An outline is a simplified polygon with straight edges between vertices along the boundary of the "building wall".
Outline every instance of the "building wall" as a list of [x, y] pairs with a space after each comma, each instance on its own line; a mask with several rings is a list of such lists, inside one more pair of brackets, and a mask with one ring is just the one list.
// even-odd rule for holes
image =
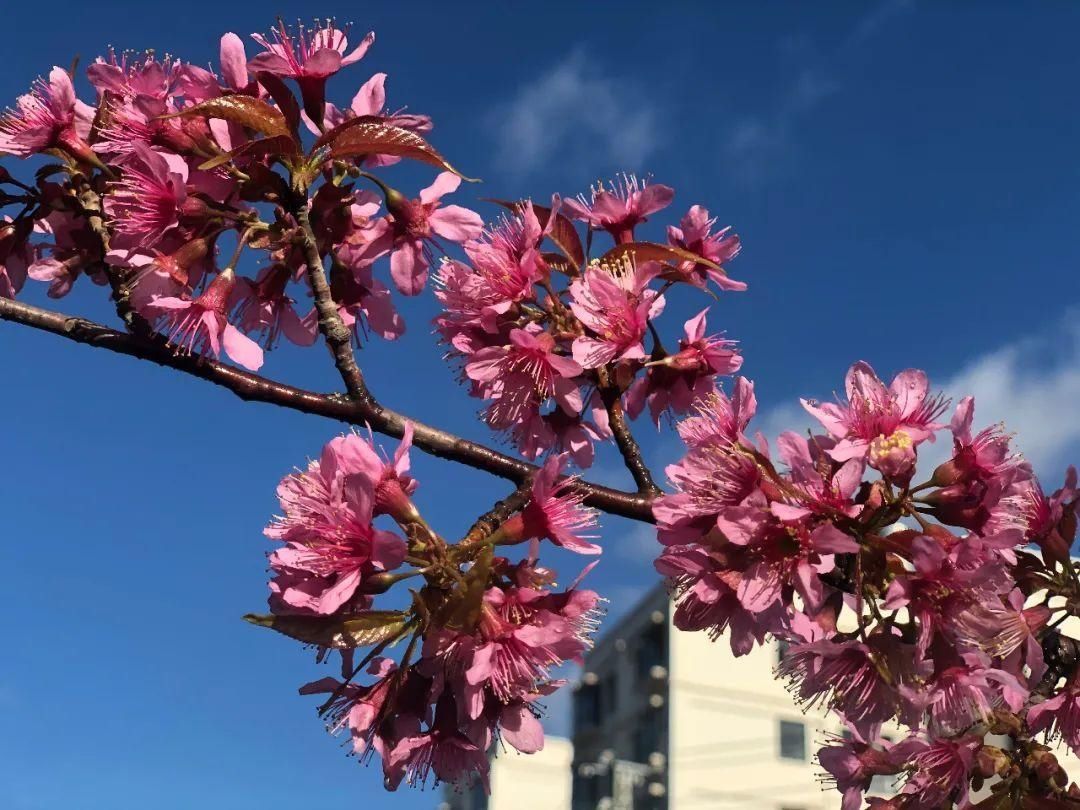
[[[670, 740], [668, 784], [671, 808], [760, 808], [764, 810], [823, 810], [838, 807], [838, 794], [823, 793], [816, 780], [817, 768], [810, 760], [832, 725], [819, 713], [802, 714], [772, 671], [778, 656], [777, 644], [771, 643], [737, 659], [732, 655], [726, 637], [712, 643], [704, 633], [684, 633], [672, 630], [669, 696]], [[785, 723], [786, 750], [781, 754], [781, 723]]]
[[501, 753], [492, 761], [491, 784], [492, 791], [487, 810], [569, 810], [571, 803], [571, 767], [573, 748], [569, 739], [547, 736], [543, 750], [531, 755], [522, 755], [510, 749]]

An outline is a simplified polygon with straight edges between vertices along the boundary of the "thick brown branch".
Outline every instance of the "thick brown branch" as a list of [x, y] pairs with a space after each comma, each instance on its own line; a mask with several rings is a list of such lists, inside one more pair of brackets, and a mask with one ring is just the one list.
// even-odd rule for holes
[[605, 369], [600, 369], [598, 374], [600, 384], [599, 389], [602, 401], [608, 413], [609, 425], [620, 453], [640, 492], [645, 495], [654, 496], [662, 492], [653, 480], [649, 468], [645, 462], [640, 448], [626, 420], [619, 389], [611, 382], [609, 372]]
[[311, 225], [306, 196], [298, 198], [293, 208], [293, 214], [299, 226], [306, 267], [306, 273], [312, 290], [315, 306], [318, 313], [318, 327], [332, 353], [335, 363], [350, 396], [355, 400], [377, 407], [367, 387], [353, 351], [351, 332], [342, 319], [334, 302], [315, 234]]
[[[537, 470], [535, 466], [417, 421], [367, 400], [350, 400], [344, 396], [315, 393], [270, 380], [212, 360], [178, 354], [159, 336], [144, 337], [120, 332], [84, 319], [71, 317], [20, 302], [0, 298], [0, 319], [46, 331], [77, 342], [156, 363], [208, 381], [226, 388], [244, 400], [264, 402], [302, 412], [359, 425], [369, 425], [373, 431], [400, 439], [408, 421], [414, 425], [414, 444], [424, 452], [463, 464], [521, 484]], [[584, 495], [587, 504], [605, 512], [644, 522], [653, 522], [650, 496], [640, 493], [630, 493], [576, 480], [570, 487]]]

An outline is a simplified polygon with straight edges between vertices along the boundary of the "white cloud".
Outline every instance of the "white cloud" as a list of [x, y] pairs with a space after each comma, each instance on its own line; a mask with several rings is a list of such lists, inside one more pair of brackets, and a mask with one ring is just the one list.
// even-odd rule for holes
[[1047, 485], [1054, 489], [1063, 464], [1080, 460], [1080, 401], [1080, 311], [1072, 310], [1057, 327], [986, 354], [966, 365], [947, 382], [944, 389], [955, 401], [968, 393], [975, 397], [975, 424], [982, 425], [1003, 422], [1007, 430], [1015, 434], [1015, 444], [1041, 475], [1049, 477]]
[[495, 162], [505, 171], [525, 175], [554, 160], [565, 163], [568, 159], [582, 162], [598, 153], [607, 155], [613, 164], [628, 171], [642, 171], [642, 163], [658, 146], [658, 116], [653, 108], [642, 102], [642, 93], [621, 79], [609, 76], [581, 49], [577, 49], [543, 75], [522, 86], [513, 99], [497, 107], [490, 115], [496, 138]]
[[868, 11], [857, 23], [848, 40], [850, 44], [857, 45], [873, 37], [894, 18], [912, 9], [914, 5], [914, 0], [882, 0]]
[[841, 84], [832, 76], [840, 71], [837, 64], [847, 51], [864, 46], [892, 20], [914, 6], [913, 0], [881, 0], [858, 19], [840, 47], [825, 57], [814, 58], [798, 67], [793, 77], [780, 93], [772, 110], [742, 117], [732, 125], [722, 146], [725, 162], [725, 171], [751, 186], [758, 186], [790, 159], [799, 122], [814, 111], [821, 103], [842, 90]]

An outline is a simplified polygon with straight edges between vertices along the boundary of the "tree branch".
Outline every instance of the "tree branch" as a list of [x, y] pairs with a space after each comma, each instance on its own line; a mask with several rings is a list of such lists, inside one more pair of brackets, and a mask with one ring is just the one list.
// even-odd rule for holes
[[465, 543], [477, 542], [488, 536], [513, 514], [521, 510], [527, 503], [531, 495], [531, 482], [527, 480], [518, 486], [516, 490], [496, 503], [490, 510], [480, 516], [469, 530], [464, 539]]
[[640, 448], [626, 420], [621, 399], [621, 393], [611, 379], [610, 372], [605, 368], [600, 368], [598, 374], [600, 395], [609, 417], [609, 425], [625, 465], [631, 474], [638, 488], [638, 492], [651, 497], [660, 494], [661, 490], [653, 481], [650, 470], [645, 462]]
[[[343, 396], [316, 393], [278, 382], [202, 357], [177, 354], [162, 336], [143, 337], [118, 331], [91, 321], [43, 309], [21, 302], [0, 298], [0, 319], [42, 330], [76, 342], [149, 361], [222, 386], [244, 400], [263, 402], [360, 426], [370, 426], [373, 431], [395, 438], [402, 437], [407, 422], [413, 422], [414, 444], [428, 454], [460, 463], [521, 484], [539, 469], [533, 465], [412, 419], [376, 403], [371, 398], [351, 400]], [[626, 492], [582, 481], [573, 481], [569, 487], [584, 495], [586, 503], [604, 512], [644, 522], [653, 522], [650, 494]]]
[[300, 228], [308, 279], [312, 290], [315, 306], [319, 316], [318, 327], [331, 351], [337, 368], [350, 396], [358, 402], [363, 402], [372, 407], [378, 407], [367, 387], [353, 351], [351, 332], [342, 319], [334, 302], [315, 234], [311, 225], [306, 196], [297, 196], [292, 212]]

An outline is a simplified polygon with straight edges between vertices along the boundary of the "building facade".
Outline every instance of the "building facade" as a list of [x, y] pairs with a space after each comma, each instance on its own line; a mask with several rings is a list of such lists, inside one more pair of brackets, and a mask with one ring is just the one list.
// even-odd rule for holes
[[820, 712], [801, 713], [772, 671], [782, 650], [774, 641], [738, 659], [733, 656], [725, 638], [713, 643], [706, 634], [677, 632], [672, 625], [673, 607], [664, 588], [657, 587], [607, 633], [587, 657], [584, 672], [574, 696], [574, 755], [573, 810], [692, 810], [696, 808], [779, 810], [831, 810], [839, 806], [839, 794], [818, 784], [818, 770], [811, 758], [828, 733], [840, 730]]

